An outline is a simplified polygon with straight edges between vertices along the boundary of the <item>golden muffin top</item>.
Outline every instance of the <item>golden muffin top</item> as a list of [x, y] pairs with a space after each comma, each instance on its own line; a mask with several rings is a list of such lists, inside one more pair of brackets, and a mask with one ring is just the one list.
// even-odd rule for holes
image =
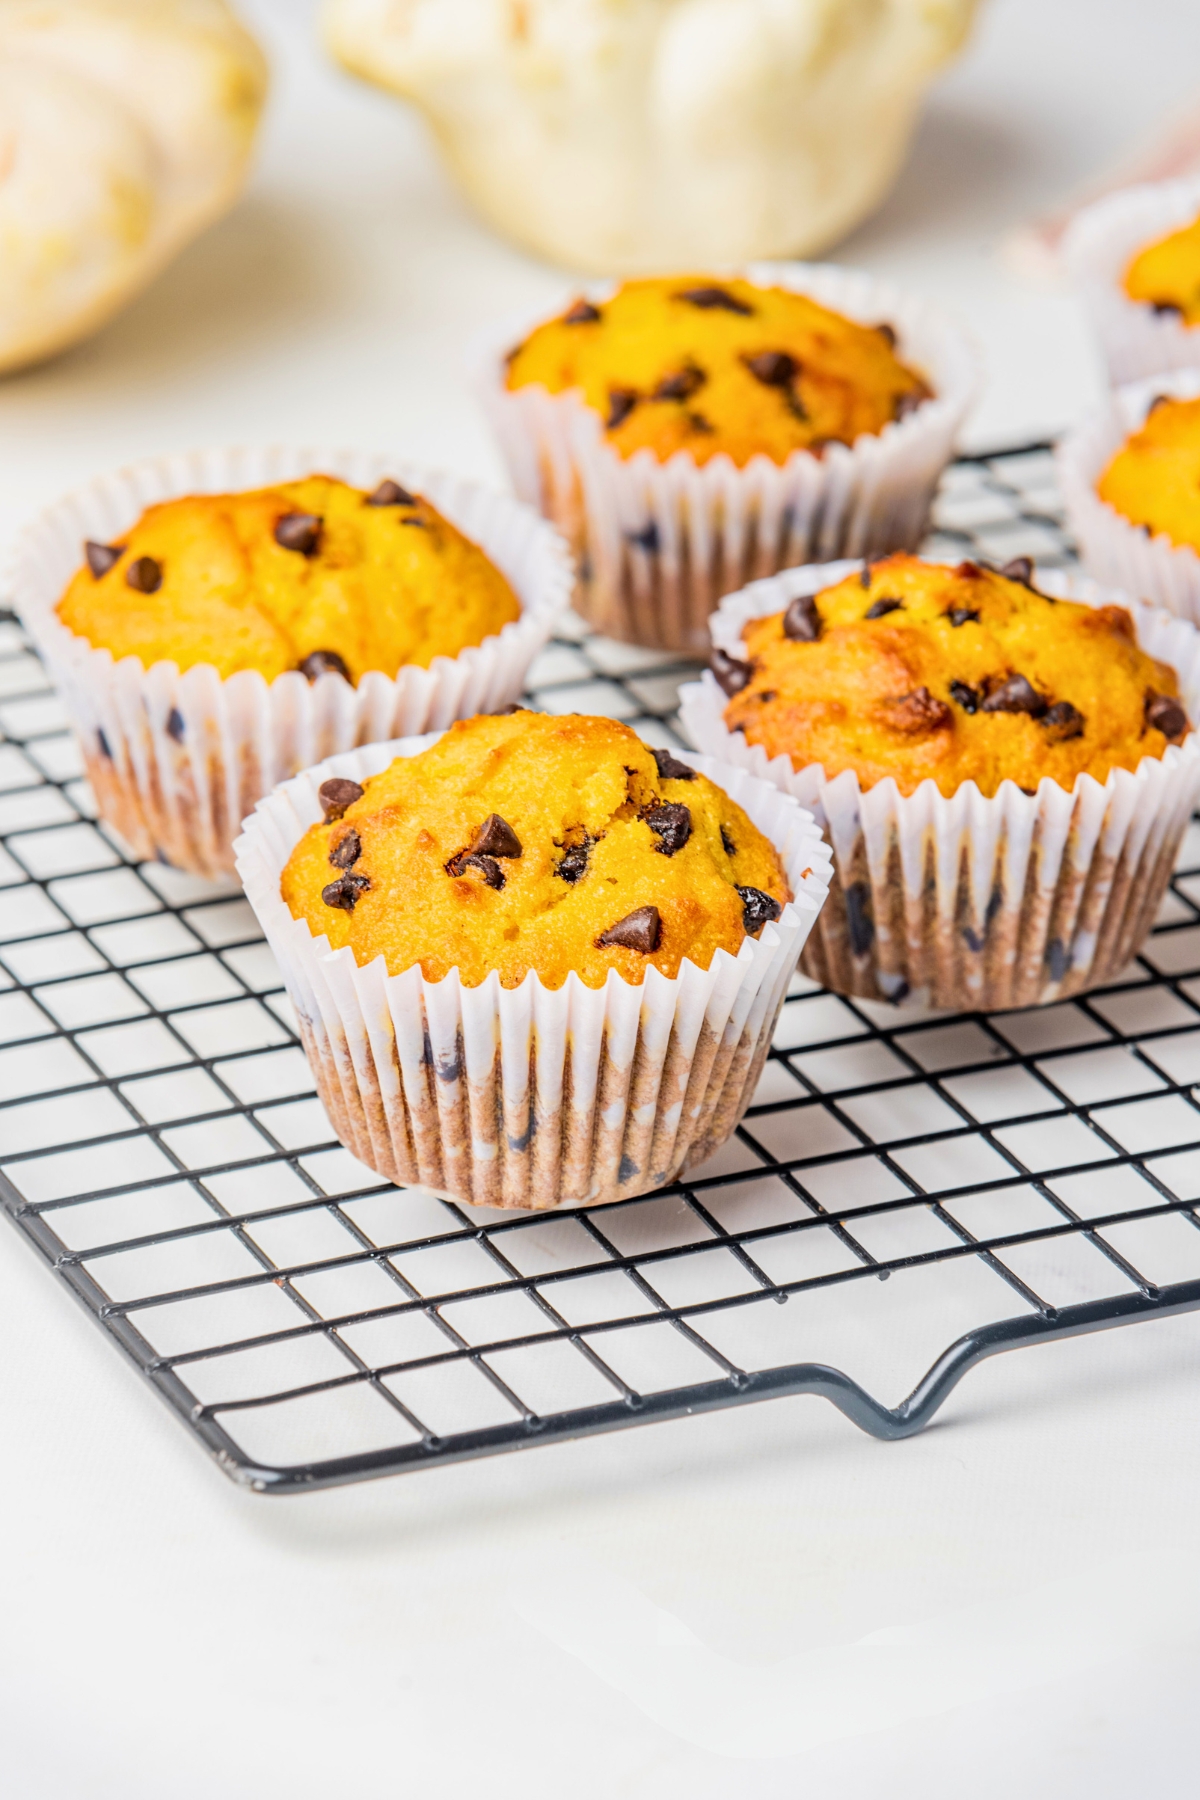
[[1134, 770], [1144, 756], [1159, 757], [1190, 730], [1174, 671], [1139, 650], [1129, 612], [1113, 604], [1094, 608], [1037, 593], [1027, 558], [996, 572], [967, 561], [953, 568], [901, 553], [881, 559], [813, 597], [794, 600], [785, 612], [750, 622], [743, 631], [748, 663], [715, 651], [713, 671], [731, 697], [724, 713], [727, 726], [764, 748], [769, 758], [786, 753], [796, 769], [820, 763], [828, 779], [853, 768], [864, 790], [890, 775], [904, 795], [930, 777], [947, 797], [970, 779], [989, 797], [1009, 778], [1030, 793], [1048, 776], [1069, 791], [1082, 771], [1103, 782], [1116, 766]]
[[589, 987], [601, 987], [611, 969], [636, 986], [650, 965], [673, 978], [685, 957], [704, 969], [720, 947], [736, 955], [745, 939], [779, 916], [791, 893], [774, 846], [722, 790], [665, 751], [650, 750], [627, 726], [606, 718], [546, 716], [516, 709], [503, 716], [480, 716], [454, 725], [426, 752], [396, 761], [366, 784], [330, 779], [319, 791], [327, 816], [298, 842], [282, 874], [281, 894], [290, 911], [336, 948], [349, 944], [360, 966], [382, 955], [391, 974], [419, 965], [427, 979], [439, 980], [456, 967], [465, 986], [477, 986], [495, 969], [505, 987], [516, 987], [532, 969], [547, 987], [559, 988], [573, 969]]
[[1156, 313], [1177, 316], [1188, 325], [1200, 324], [1200, 217], [1191, 223], [1143, 249], [1130, 262], [1124, 275], [1124, 289], [1130, 299], [1150, 305]]
[[519, 617], [520, 606], [507, 581], [486, 555], [425, 500], [386, 479], [370, 494], [326, 475], [230, 494], [188, 496], [151, 506], [117, 544], [86, 544], [86, 563], [76, 572], [57, 608], [66, 627], [119, 659], [132, 654], [148, 666], [166, 659], [182, 669], [213, 663], [222, 677], [255, 669], [268, 679], [298, 668], [312, 680], [331, 669], [354, 683], [372, 669], [393, 677], [405, 663], [427, 667], [437, 655], [453, 657]]
[[1200, 549], [1200, 399], [1180, 400], [1162, 397], [1156, 400], [1142, 427], [1130, 436], [1109, 463], [1096, 485], [1099, 497], [1136, 525], [1143, 525], [1151, 535], [1165, 534], [1173, 543]]
[[604, 418], [607, 441], [625, 458], [646, 447], [661, 461], [684, 449], [701, 465], [722, 452], [741, 468], [759, 453], [782, 465], [798, 449], [819, 452], [827, 442], [853, 443], [861, 434], [875, 434], [932, 395], [921, 375], [897, 359], [893, 327], [857, 324], [799, 293], [740, 280], [685, 277], [628, 281], [600, 304], [578, 299], [559, 317], [540, 326], [510, 355], [507, 384], [511, 390], [537, 382], [553, 393], [580, 388], [587, 404]]

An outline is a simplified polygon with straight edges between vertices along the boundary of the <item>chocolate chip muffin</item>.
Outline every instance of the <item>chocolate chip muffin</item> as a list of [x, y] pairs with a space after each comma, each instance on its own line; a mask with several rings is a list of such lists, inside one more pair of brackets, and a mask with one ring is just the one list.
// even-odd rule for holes
[[1183, 227], [1149, 244], [1134, 257], [1126, 269], [1122, 285], [1129, 299], [1146, 305], [1157, 315], [1175, 317], [1188, 326], [1200, 324], [1200, 220], [1200, 216]]
[[511, 355], [506, 379], [510, 391], [538, 383], [553, 395], [577, 389], [603, 420], [606, 441], [625, 459], [646, 448], [661, 463], [682, 449], [701, 465], [723, 452], [741, 469], [758, 455], [782, 465], [798, 449], [820, 453], [828, 443], [850, 444], [904, 417], [932, 395], [925, 378], [896, 354], [896, 333], [887, 320], [864, 326], [801, 293], [739, 279], [683, 277], [629, 281], [602, 303], [577, 298], [560, 316], [538, 327]]
[[1113, 769], [1135, 770], [1145, 757], [1159, 758], [1191, 730], [1174, 670], [1139, 649], [1130, 613], [1116, 604], [1092, 607], [1039, 593], [1030, 563], [1022, 558], [998, 572], [968, 561], [951, 568], [901, 553], [870, 564], [824, 591], [792, 601], [785, 611], [749, 622], [744, 631], [745, 660], [717, 650], [712, 669], [729, 697], [724, 721], [772, 758], [786, 754], [796, 770], [820, 764], [828, 781], [850, 768], [865, 791], [889, 776], [905, 796], [930, 778], [948, 798], [968, 781], [989, 797], [1008, 779], [1032, 794], [1045, 776], [1069, 791], [1083, 772], [1103, 783]]
[[1154, 402], [1140, 429], [1133, 432], [1107, 465], [1096, 484], [1098, 497], [1131, 523], [1142, 527], [1150, 537], [1165, 535], [1173, 544], [1200, 550], [1200, 398], [1174, 398], [1164, 395]]
[[519, 710], [457, 723], [428, 751], [398, 760], [365, 784], [330, 779], [319, 792], [327, 817], [299, 840], [282, 874], [281, 895], [291, 913], [337, 949], [348, 944], [360, 966], [382, 956], [390, 974], [419, 966], [426, 979], [439, 981], [455, 967], [470, 988], [496, 970], [504, 987], [517, 987], [532, 970], [546, 987], [559, 988], [573, 970], [589, 987], [600, 988], [611, 971], [638, 985], [651, 967], [674, 978], [685, 958], [706, 970], [718, 948], [736, 956], [744, 941], [778, 918], [792, 894], [773, 844], [720, 788], [666, 751], [649, 749], [627, 726], [606, 718], [552, 717]]
[[118, 543], [87, 543], [85, 558], [58, 605], [58, 617], [67, 628], [116, 659], [135, 656], [147, 667], [169, 661], [182, 670], [211, 664], [222, 678], [253, 669], [270, 681], [287, 670], [299, 670], [311, 680], [333, 671], [354, 685], [370, 670], [392, 678], [404, 664], [422, 667], [481, 643], [520, 616], [520, 605], [508, 582], [485, 554], [425, 499], [386, 479], [369, 492], [320, 474], [270, 487], [235, 493], [189, 495], [151, 506]]

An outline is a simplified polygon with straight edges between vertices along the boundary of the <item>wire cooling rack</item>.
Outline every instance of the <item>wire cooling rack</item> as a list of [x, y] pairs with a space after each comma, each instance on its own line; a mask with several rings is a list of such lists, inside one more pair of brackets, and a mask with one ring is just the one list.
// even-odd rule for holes
[[[786, 1394], [819, 1393], [879, 1437], [902, 1437], [924, 1425], [969, 1366], [1000, 1349], [1200, 1307], [1200, 1123], [1191, 1083], [1200, 1081], [1200, 825], [1193, 824], [1153, 938], [1119, 981], [1072, 1002], [1010, 1014], [950, 1016], [837, 998], [796, 977], [752, 1109], [734, 1139], [704, 1167], [653, 1197], [545, 1216], [479, 1212], [386, 1184], [337, 1144], [316, 1096], [271, 955], [240, 893], [127, 857], [95, 816], [62, 711], [14, 622], [0, 628], [0, 1194], [11, 1220], [230, 1476], [260, 1491], [291, 1492]], [[1041, 446], [953, 466], [936, 509], [931, 553], [1068, 562], [1048, 449]], [[593, 711], [626, 719], [652, 743], [672, 744], [677, 685], [692, 667], [579, 629], [548, 647], [531, 673], [532, 703], [552, 712]]]

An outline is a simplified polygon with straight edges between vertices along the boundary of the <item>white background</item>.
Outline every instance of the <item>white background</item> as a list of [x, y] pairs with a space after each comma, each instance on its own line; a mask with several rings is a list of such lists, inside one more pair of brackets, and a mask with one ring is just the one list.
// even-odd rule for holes
[[[819, 1401], [789, 1401], [302, 1499], [251, 1499], [223, 1480], [21, 1243], [0, 1237], [0, 1524], [0, 1781], [14, 1800], [120, 1795], [129, 1800], [439, 1794], [675, 1796], [1122, 1796], [1193, 1791], [1200, 1584], [1195, 1522], [1200, 1464], [1200, 1323], [1173, 1321], [1006, 1357], [972, 1374], [925, 1436], [894, 1447], [871, 1442]], [[463, 336], [498, 311], [555, 297], [563, 278], [488, 238], [441, 176], [418, 120], [322, 66], [305, 0], [260, 0], [250, 9], [274, 55], [277, 81], [258, 174], [244, 203], [110, 329], [80, 351], [0, 387], [3, 529], [67, 484], [132, 455], [236, 439], [340, 438], [499, 478], [458, 367]], [[966, 60], [940, 85], [899, 189], [838, 256], [942, 295], [970, 319], [986, 348], [992, 379], [972, 436], [991, 444], [1062, 426], [1094, 393], [1098, 370], [1069, 296], [1008, 274], [997, 252], [1004, 231], [1061, 201], [1158, 130], [1200, 86], [1200, 9], [1175, 0], [993, 0]]]

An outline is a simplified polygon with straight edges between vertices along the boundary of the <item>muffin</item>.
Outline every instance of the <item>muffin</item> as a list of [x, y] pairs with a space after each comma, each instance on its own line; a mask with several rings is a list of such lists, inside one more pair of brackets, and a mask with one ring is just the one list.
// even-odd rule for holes
[[1173, 315], [1189, 327], [1200, 323], [1200, 217], [1195, 217], [1184, 226], [1140, 251], [1127, 267], [1122, 285], [1125, 293], [1132, 301], [1148, 306], [1156, 316]]
[[1003, 1008], [1058, 999], [1113, 977], [1135, 953], [1151, 924], [1200, 784], [1200, 749], [1191, 722], [1200, 712], [1200, 638], [1179, 620], [1061, 575], [1038, 578], [1026, 558], [997, 571], [969, 562], [953, 567], [898, 554], [878, 562], [799, 570], [727, 599], [714, 622], [713, 672], [683, 694], [685, 728], [701, 747], [768, 777], [812, 807], [834, 847], [835, 895], [804, 955], [806, 972], [839, 991], [894, 1001], [919, 992], [934, 1007]]
[[382, 1174], [478, 1204], [538, 1208], [623, 1198], [660, 1185], [707, 1158], [732, 1132], [754, 1091], [795, 961], [827, 890], [830, 859], [810, 816], [769, 784], [701, 758], [648, 749], [627, 726], [605, 719], [514, 712], [459, 722], [442, 737], [371, 747], [309, 770], [261, 802], [238, 845], [238, 869], [284, 973], [322, 1098], [343, 1143]]
[[580, 608], [600, 630], [649, 646], [704, 653], [707, 615], [721, 591], [815, 554], [880, 551], [915, 545], [923, 531], [932, 494], [975, 386], [974, 353], [954, 327], [932, 310], [864, 277], [829, 268], [765, 264], [740, 275], [696, 275], [640, 280], [568, 300], [554, 317], [536, 323], [483, 358], [482, 391], [518, 489], [571, 536], [581, 555]]
[[467, 483], [415, 474], [379, 456], [280, 450], [216, 452], [147, 463], [98, 482], [52, 508], [27, 529], [17, 548], [14, 582], [18, 610], [50, 666], [73, 718], [101, 812], [138, 857], [155, 857], [209, 877], [233, 870], [232, 840], [257, 797], [323, 753], [430, 727], [515, 700], [528, 668], [570, 597], [571, 561], [562, 542], [526, 508]]
[[1100, 580], [1152, 601], [1194, 622], [1200, 622], [1200, 372], [1200, 368], [1160, 376], [1119, 390], [1061, 442], [1057, 455], [1060, 481], [1070, 525], [1087, 571]]
[[1154, 374], [1200, 366], [1200, 232], [1200, 179], [1192, 178], [1131, 187], [1110, 195], [1079, 212], [1063, 239], [1063, 254], [1082, 302], [1101, 341], [1113, 384], [1126, 384]]

